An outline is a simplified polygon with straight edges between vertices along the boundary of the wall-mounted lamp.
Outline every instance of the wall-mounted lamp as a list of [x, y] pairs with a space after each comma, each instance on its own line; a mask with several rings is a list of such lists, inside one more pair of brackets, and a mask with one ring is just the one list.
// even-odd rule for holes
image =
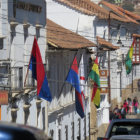
[[117, 43], [118, 44], [122, 44], [121, 39], [119, 39]]

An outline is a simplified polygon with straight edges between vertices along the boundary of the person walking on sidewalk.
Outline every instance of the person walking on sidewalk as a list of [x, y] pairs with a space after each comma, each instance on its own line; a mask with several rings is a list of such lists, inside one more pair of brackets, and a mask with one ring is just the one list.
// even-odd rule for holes
[[136, 96], [133, 100], [133, 103], [132, 104], [134, 109], [134, 113], [137, 114], [138, 105], [138, 101]]

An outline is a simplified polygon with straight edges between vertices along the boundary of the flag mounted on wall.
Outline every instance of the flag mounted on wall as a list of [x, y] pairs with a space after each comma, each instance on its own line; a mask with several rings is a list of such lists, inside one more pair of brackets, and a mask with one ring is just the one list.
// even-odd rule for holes
[[42, 60], [41, 54], [39, 48], [36, 38], [34, 38], [33, 46], [32, 49], [31, 56], [29, 64], [29, 70], [33, 71], [32, 72], [32, 76], [36, 81], [37, 79], [37, 94], [39, 97], [44, 99], [48, 101], [51, 101], [52, 99], [51, 93], [49, 88], [47, 78], [45, 72], [44, 66]]
[[80, 117], [83, 118], [85, 116], [84, 113], [84, 108], [83, 104], [81, 91], [80, 84], [80, 79], [78, 73], [79, 75], [78, 69], [78, 65], [76, 55], [73, 61], [72, 65], [69, 71], [66, 81], [70, 83], [75, 89], [75, 96], [76, 110]]
[[89, 76], [93, 81], [94, 82], [92, 95], [91, 100], [92, 101], [93, 101], [96, 107], [99, 108], [100, 106], [100, 82], [99, 69], [98, 62], [98, 58], [97, 56], [92, 67], [92, 69], [89, 75]]
[[134, 38], [131, 46], [126, 56], [125, 62], [126, 72], [128, 75], [132, 70], [132, 64], [133, 50], [135, 42], [135, 38]]

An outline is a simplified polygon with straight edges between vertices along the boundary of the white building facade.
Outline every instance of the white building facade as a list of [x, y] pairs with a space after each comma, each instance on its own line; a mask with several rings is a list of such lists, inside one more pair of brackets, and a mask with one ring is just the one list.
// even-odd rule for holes
[[[0, 82], [1, 90], [8, 90], [9, 101], [8, 105], [1, 105], [1, 120], [6, 121], [10, 121], [18, 123], [26, 124], [37, 127], [43, 129], [47, 132], [47, 101], [43, 100], [37, 100], [36, 92], [35, 87], [36, 84], [31, 77], [31, 72], [28, 72], [28, 76], [27, 74], [27, 70], [30, 58], [32, 46], [33, 46], [34, 37], [38, 38], [37, 39], [38, 43], [42, 57], [43, 63], [45, 64], [46, 39], [46, 2], [43, 0], [30, 0], [30, 2], [27, 0], [0, 0], [0, 13], [1, 17], [0, 24], [0, 54], [0, 62], [1, 66], [0, 68], [1, 78]], [[24, 82], [26, 78], [26, 83]], [[27, 76], [27, 80], [26, 77]]]

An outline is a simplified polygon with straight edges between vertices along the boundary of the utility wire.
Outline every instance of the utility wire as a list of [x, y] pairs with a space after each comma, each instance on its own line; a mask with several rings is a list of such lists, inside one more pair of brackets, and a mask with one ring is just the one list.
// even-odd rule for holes
[[[67, 33], [63, 31], [59, 31], [58, 31], [59, 27], [52, 26], [48, 25], [50, 26], [45, 28], [44, 27], [40, 28], [43, 29], [47, 30], [47, 29], [51, 31], [55, 31], [55, 32], [64, 33], [61, 35], [66, 34], [72, 34], [73, 36], [73, 33]], [[87, 37], [96, 39], [96, 37], [91, 36], [87, 35], [89, 36], [85, 35], [87, 36], [84, 35], [83, 37]], [[90, 34], [90, 33], [83, 31], [77, 31], [81, 33], [86, 33]], [[70, 29], [67, 30], [69, 30], [75, 33], [76, 32]], [[110, 39], [112, 40], [116, 40], [117, 41], [119, 39]], [[53, 29], [49, 29], [49, 27], [55, 28]], [[9, 20], [8, 19], [8, 18], [3, 18], [5, 19]], [[101, 35], [103, 34], [99, 34], [97, 35]], [[127, 40], [123, 40], [121, 41], [125, 41]], [[2, 18], [4, 17], [0, 17]], [[61, 26], [60, 29], [61, 30]], [[132, 40], [131, 38], [130, 40]], [[20, 20], [20, 19], [19, 18], [19, 20]], [[47, 25], [47, 24], [46, 23], [46, 25]], [[55, 30], [55, 29], [56, 29], [57, 30]], [[92, 33], [91, 32], [91, 34], [92, 34]]]

